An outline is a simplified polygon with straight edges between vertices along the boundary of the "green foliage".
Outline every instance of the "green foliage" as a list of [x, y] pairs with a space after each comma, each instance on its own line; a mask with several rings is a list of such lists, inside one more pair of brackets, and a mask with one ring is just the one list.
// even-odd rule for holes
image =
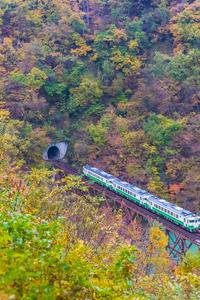
[[104, 146], [104, 145], [106, 141], [106, 139], [107, 129], [102, 126], [102, 124], [99, 124], [95, 126], [96, 125], [91, 124], [88, 128], [89, 137], [94, 140], [95, 144], [99, 146]]
[[171, 139], [172, 135], [174, 135], [180, 132], [182, 127], [182, 126], [180, 122], [176, 122], [173, 120], [168, 118], [161, 115], [157, 115], [154, 113], [148, 118], [147, 122], [144, 123], [143, 128], [145, 132], [145, 133], [150, 140], [150, 142], [158, 148], [169, 145], [170, 144], [172, 140]]
[[81, 81], [80, 85], [76, 88], [74, 88], [70, 89], [70, 92], [74, 99], [74, 102], [76, 107], [87, 108], [92, 104], [95, 104], [99, 102], [103, 93], [103, 91], [100, 86], [100, 82], [94, 78], [93, 78], [90, 76], [84, 76]]
[[67, 84], [61, 83], [49, 83], [49, 85], [45, 85], [45, 90], [47, 91], [48, 95], [53, 96], [55, 94], [61, 95], [65, 90], [67, 86], [65, 85]]
[[135, 39], [138, 43], [139, 47], [143, 48], [143, 49], [148, 46], [148, 38], [144, 30], [143, 29], [143, 21], [141, 20], [135, 20], [131, 22], [124, 28], [126, 28], [126, 32]]
[[199, 83], [200, 70], [196, 63], [196, 58], [197, 60], [199, 56], [199, 52], [195, 51], [196, 55], [192, 52], [190, 51], [187, 55], [180, 53], [172, 57], [157, 52], [154, 58], [155, 64], [151, 69], [152, 71], [157, 73], [157, 74], [160, 78], [165, 77], [170, 77], [172, 80], [177, 81], [181, 83], [186, 81], [186, 80], [190, 82], [195, 82], [199, 85], [200, 81]]
[[10, 79], [14, 81], [20, 82], [22, 84], [29, 86], [35, 90], [41, 89], [40, 88], [45, 84], [45, 80], [47, 77], [44, 71], [42, 71], [36, 68], [33, 68], [29, 74], [28, 72], [27, 76], [24, 75], [19, 73], [15, 73], [10, 76]]

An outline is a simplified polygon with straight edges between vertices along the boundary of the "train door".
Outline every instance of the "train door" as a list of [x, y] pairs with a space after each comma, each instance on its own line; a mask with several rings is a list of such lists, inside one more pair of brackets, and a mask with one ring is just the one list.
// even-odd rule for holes
[[198, 219], [196, 217], [195, 222], [194, 226], [196, 230], [197, 227], [198, 229]]

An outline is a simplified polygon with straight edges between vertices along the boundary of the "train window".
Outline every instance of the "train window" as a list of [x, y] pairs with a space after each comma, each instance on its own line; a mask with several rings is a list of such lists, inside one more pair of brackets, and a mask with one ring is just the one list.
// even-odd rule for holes
[[136, 197], [136, 194], [134, 194], [134, 197]]
[[140, 197], [140, 200], [142, 200], [142, 197]]

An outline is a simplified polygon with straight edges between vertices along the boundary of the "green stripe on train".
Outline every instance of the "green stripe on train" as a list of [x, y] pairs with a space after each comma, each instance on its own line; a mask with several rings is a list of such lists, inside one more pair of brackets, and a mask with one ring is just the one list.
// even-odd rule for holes
[[140, 200], [137, 199], [132, 197], [129, 195], [117, 189], [116, 190], [117, 192], [123, 195], [124, 195], [132, 200], [136, 201], [136, 202], [140, 203]]
[[[166, 214], [163, 212], [153, 207], [152, 209], [148, 204], [144, 204], [142, 205], [150, 208], [154, 211], [158, 212], [159, 214], [163, 215], [172, 220], [182, 225], [183, 227], [184, 225], [184, 223], [183, 222], [178, 220], [167, 214]], [[135, 201], [136, 202], [140, 203], [140, 200], [137, 199], [117, 189], [116, 188], [116, 192], [117, 192], [129, 198], [130, 199]], [[92, 175], [85, 174], [83, 171], [83, 174], [100, 183], [106, 186], [106, 182], [105, 184], [104, 182], [99, 180], [94, 177], [90, 176]], [[190, 226], [186, 225], [186, 227], [190, 229], [194, 229], [194, 226]], [[110, 188], [114, 190], [115, 189], [111, 186], [107, 186]]]
[[156, 211], [160, 214], [161, 214], [174, 221], [182, 225], [183, 226], [184, 226], [188, 228], [189, 229], [195, 229], [195, 227], [193, 226], [188, 226], [186, 223], [186, 226], [185, 226], [183, 222], [178, 220], [175, 218], [174, 218], [171, 216], [162, 212], [163, 211], [157, 210], [157, 209], [153, 207], [152, 210]]
[[171, 216], [161, 211], [156, 209], [157, 208], [152, 207], [154, 208], [151, 209], [157, 212], [162, 215], [163, 215], [172, 220], [177, 222], [178, 223], [182, 225], [184, 225], [184, 223], [183, 222], [178, 220], [175, 218], [174, 218]]
[[106, 182], [105, 184], [104, 182], [99, 180], [94, 177], [93, 177], [90, 175], [84, 173], [84, 175], [85, 175], [90, 178], [106, 186]]

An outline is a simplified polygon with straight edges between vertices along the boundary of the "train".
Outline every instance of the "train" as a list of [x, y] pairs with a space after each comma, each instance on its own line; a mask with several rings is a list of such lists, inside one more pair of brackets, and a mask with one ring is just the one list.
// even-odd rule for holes
[[191, 232], [197, 232], [200, 228], [200, 217], [193, 213], [163, 199], [157, 197], [153, 195], [148, 192], [128, 183], [117, 178], [110, 174], [91, 166], [87, 165], [83, 167], [83, 174], [89, 178], [125, 197], [131, 201], [136, 203], [155, 213], [160, 215], [166, 218], [172, 222], [178, 225]]

